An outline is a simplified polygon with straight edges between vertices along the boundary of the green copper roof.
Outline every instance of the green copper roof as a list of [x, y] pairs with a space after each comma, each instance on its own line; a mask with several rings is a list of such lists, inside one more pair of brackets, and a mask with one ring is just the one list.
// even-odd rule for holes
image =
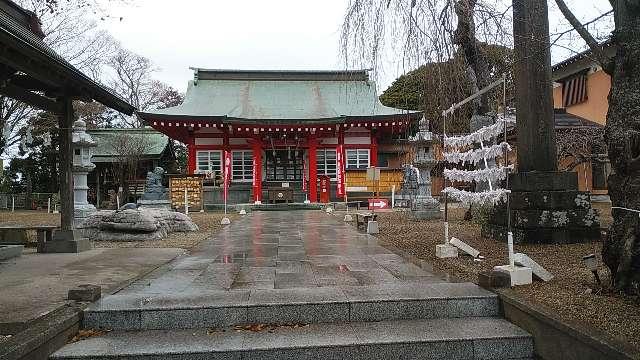
[[156, 115], [206, 117], [224, 117], [233, 119], [260, 120], [311, 120], [356, 117], [388, 116], [406, 114], [404, 110], [387, 107], [381, 104], [378, 98], [374, 81], [369, 80], [366, 70], [350, 71], [263, 71], [195, 69], [194, 80], [189, 83], [184, 103], [180, 106], [139, 114], [144, 118], [150, 120]]
[[92, 162], [110, 162], [114, 161], [126, 151], [133, 151], [139, 154], [140, 157], [149, 158], [159, 158], [168, 145], [169, 139], [166, 135], [149, 128], [141, 129], [97, 129], [87, 130], [97, 144], [93, 151]]

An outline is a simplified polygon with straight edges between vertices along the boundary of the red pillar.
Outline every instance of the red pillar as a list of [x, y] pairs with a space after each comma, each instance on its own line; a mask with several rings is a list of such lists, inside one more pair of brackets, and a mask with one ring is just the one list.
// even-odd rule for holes
[[378, 165], [378, 147], [377, 138], [373, 131], [371, 131], [371, 136], [370, 157], [370, 166], [375, 167], [379, 166]]
[[337, 153], [337, 189], [336, 193], [337, 197], [344, 198], [346, 191], [346, 178], [345, 180], [346, 172], [346, 151], [344, 147], [344, 132], [341, 128], [338, 134], [338, 145], [336, 149]]
[[187, 145], [187, 172], [189, 175], [193, 175], [196, 169], [196, 155], [195, 140], [195, 136], [191, 133], [189, 137], [189, 142]]
[[309, 187], [308, 185], [309, 193], [309, 199], [311, 203], [317, 203], [317, 144], [315, 136], [310, 136], [308, 142], [309, 171]]
[[261, 203], [262, 195], [262, 144], [260, 140], [254, 140], [252, 145], [253, 155], [253, 197], [254, 203], [259, 204]]

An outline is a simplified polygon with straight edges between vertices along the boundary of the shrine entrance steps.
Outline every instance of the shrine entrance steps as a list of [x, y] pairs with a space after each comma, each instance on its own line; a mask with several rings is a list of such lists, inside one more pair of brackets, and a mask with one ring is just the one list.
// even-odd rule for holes
[[106, 330], [84, 340], [69, 344], [52, 355], [51, 359], [297, 359], [533, 359], [533, 340], [530, 335], [502, 318], [497, 295], [470, 283], [451, 283], [406, 261], [377, 244], [377, 239], [357, 231], [334, 217], [317, 211], [257, 212], [236, 221], [190, 254], [177, 260], [117, 293], [106, 297], [84, 310], [83, 328]]

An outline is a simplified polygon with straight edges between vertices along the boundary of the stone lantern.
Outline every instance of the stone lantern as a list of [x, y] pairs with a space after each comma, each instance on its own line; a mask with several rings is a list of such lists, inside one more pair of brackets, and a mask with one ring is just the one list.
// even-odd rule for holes
[[433, 144], [433, 135], [429, 130], [429, 123], [427, 119], [423, 117], [419, 123], [419, 131], [408, 140], [415, 150], [415, 157], [413, 161], [413, 166], [417, 174], [417, 193], [414, 201], [412, 205], [412, 212], [415, 219], [419, 220], [440, 218], [440, 203], [431, 196], [431, 180], [430, 173], [436, 162], [433, 153], [432, 142]]
[[79, 227], [89, 215], [96, 211], [96, 207], [88, 202], [87, 197], [88, 188], [87, 181], [87, 174], [97, 167], [90, 161], [93, 154], [93, 148], [98, 145], [86, 131], [86, 125], [84, 121], [80, 120], [74, 122], [73, 127], [72, 139], [73, 157], [73, 179], [74, 201], [74, 227]]

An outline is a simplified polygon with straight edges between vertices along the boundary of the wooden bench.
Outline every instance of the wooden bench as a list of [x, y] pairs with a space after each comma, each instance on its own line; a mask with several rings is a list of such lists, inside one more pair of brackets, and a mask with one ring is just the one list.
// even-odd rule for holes
[[368, 221], [376, 221], [377, 219], [377, 214], [373, 213], [355, 213], [356, 221], [356, 225], [357, 229], [361, 229], [366, 230], [367, 228]]
[[[35, 230], [37, 234], [37, 252], [43, 252], [45, 242], [52, 240], [53, 235], [53, 231], [59, 227], [55, 225], [22, 225], [4, 224], [0, 224], [0, 233], [15, 231], [22, 231]], [[17, 242], [13, 242], [9, 239], [6, 239], [3, 235], [3, 239], [0, 243], [4, 244], [15, 245], [22, 245], [25, 243]]]

